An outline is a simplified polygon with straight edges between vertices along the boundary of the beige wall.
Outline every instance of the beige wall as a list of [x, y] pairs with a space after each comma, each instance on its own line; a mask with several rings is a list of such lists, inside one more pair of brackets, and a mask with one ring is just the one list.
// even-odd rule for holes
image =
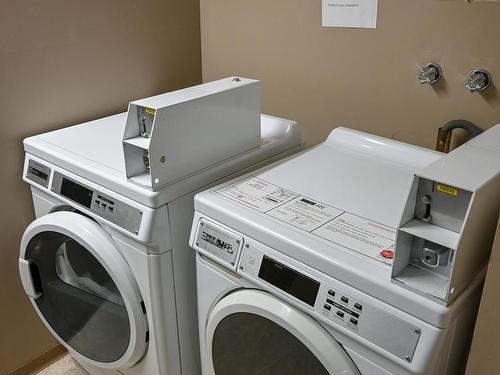
[[28, 188], [21, 180], [23, 154], [22, 139], [27, 136], [125, 110], [129, 100], [198, 83], [201, 78], [199, 18], [199, 4], [197, 0], [133, 1], [41, 1], [27, 0], [23, 1], [2, 1], [0, 15], [0, 144], [2, 209], [0, 215], [0, 252], [0, 374], [4, 374], [49, 349], [56, 343], [36, 316], [21, 288], [17, 271], [18, 245], [23, 231], [34, 216]]
[[[467, 93], [464, 87], [465, 75], [473, 68], [480, 65], [490, 70], [500, 88], [500, 2], [474, 2], [469, 4], [461, 0], [379, 0], [378, 28], [373, 30], [358, 30], [321, 27], [321, 0], [289, 0], [201, 0], [202, 60], [204, 81], [234, 74], [262, 79], [263, 90], [263, 110], [268, 113], [298, 120], [302, 126], [308, 143], [320, 142], [335, 126], [346, 126], [429, 147], [434, 147], [437, 128], [446, 121], [457, 118], [466, 118], [484, 129], [500, 121], [500, 97], [496, 87], [483, 95]], [[436, 88], [420, 85], [415, 77], [419, 65], [433, 59], [442, 65], [446, 79]]]

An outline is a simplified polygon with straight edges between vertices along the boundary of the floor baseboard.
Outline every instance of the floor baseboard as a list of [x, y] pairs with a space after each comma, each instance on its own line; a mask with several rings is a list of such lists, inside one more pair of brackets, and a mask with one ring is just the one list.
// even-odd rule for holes
[[43, 353], [29, 361], [24, 364], [16, 369], [8, 373], [7, 375], [30, 375], [35, 374], [55, 361], [67, 353], [67, 351], [63, 345], [57, 344], [46, 352]]

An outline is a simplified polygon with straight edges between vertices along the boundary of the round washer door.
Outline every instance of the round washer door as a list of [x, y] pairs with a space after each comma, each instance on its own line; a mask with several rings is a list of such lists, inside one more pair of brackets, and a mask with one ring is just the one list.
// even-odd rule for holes
[[130, 367], [142, 358], [148, 346], [148, 325], [142, 298], [132, 272], [110, 235], [96, 222], [80, 214], [72, 212], [55, 212], [39, 218], [29, 225], [22, 238], [19, 265], [21, 279], [24, 288], [40, 317], [52, 333], [74, 356], [94, 366], [111, 369]]
[[208, 366], [213, 375], [249, 375], [253, 374], [266, 375], [360, 375], [356, 366], [340, 345], [327, 331], [308, 315], [292, 306], [264, 291], [246, 289], [234, 292], [217, 303], [209, 316], [206, 332], [206, 343]]

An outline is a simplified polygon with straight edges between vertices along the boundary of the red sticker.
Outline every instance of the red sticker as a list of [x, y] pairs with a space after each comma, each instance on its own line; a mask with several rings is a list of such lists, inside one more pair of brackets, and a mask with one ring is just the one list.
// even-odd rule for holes
[[393, 251], [389, 249], [384, 249], [386, 250], [382, 250], [380, 253], [381, 256], [388, 259], [393, 259], [394, 257], [394, 253]]

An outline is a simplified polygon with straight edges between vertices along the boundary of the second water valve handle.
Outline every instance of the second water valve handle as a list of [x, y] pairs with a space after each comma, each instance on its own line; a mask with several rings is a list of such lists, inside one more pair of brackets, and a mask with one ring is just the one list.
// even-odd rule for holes
[[465, 87], [471, 91], [469, 92], [480, 92], [486, 90], [490, 85], [492, 80], [489, 72], [481, 68], [475, 68], [468, 74], [466, 82]]

